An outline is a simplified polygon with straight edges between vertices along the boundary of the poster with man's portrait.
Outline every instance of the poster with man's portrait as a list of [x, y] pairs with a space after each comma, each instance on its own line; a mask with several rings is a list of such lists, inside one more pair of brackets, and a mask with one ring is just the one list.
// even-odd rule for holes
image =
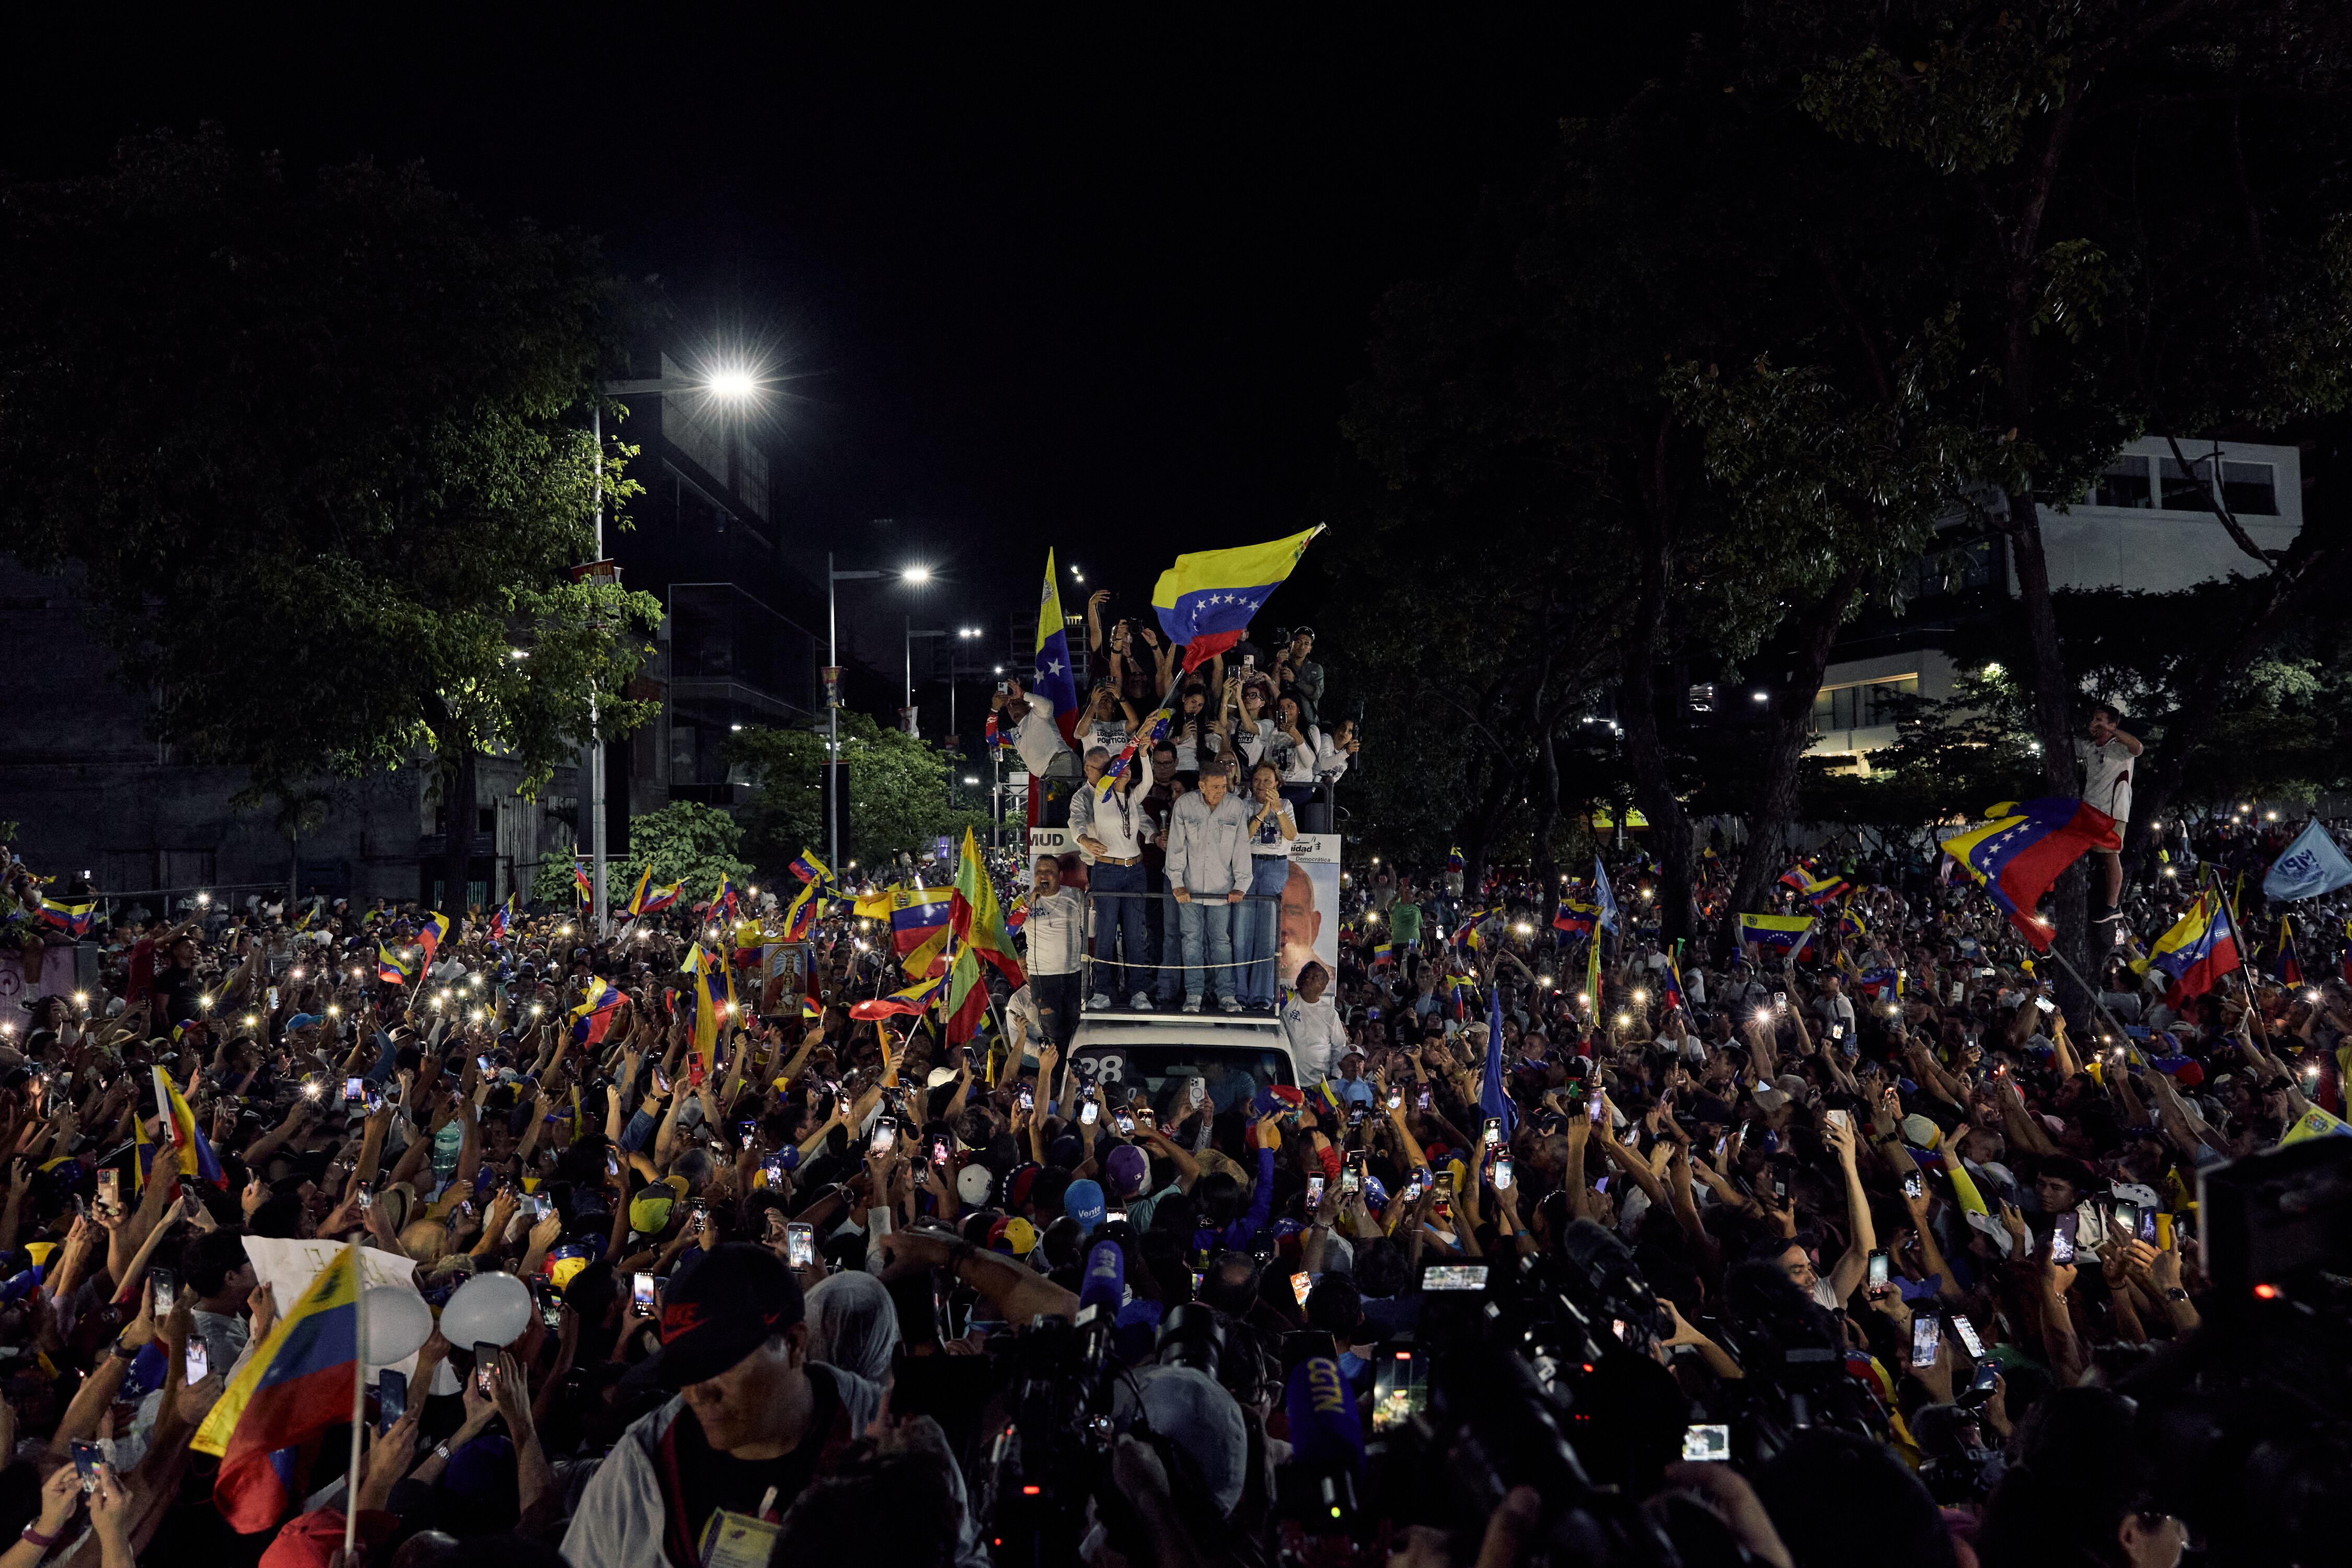
[[1336, 982], [1340, 881], [1340, 837], [1336, 835], [1301, 835], [1292, 842], [1289, 872], [1281, 899], [1278, 935], [1281, 984], [1294, 985], [1299, 969], [1310, 959], [1319, 961]]

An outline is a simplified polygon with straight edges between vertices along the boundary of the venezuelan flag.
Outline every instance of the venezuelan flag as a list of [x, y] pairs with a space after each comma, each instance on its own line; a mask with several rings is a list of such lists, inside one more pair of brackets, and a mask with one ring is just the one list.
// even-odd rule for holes
[[1465, 870], [1466, 863], [1464, 854], [1457, 846], [1449, 848], [1446, 868], [1449, 872], [1459, 874]]
[[709, 903], [709, 909], [715, 916], [731, 912], [740, 902], [740, 896], [730, 879], [722, 873]]
[[573, 871], [573, 881], [578, 900], [584, 904], [593, 899], [593, 882], [587, 863], [575, 858]]
[[489, 923], [489, 929], [493, 937], [502, 940], [520, 925], [520, 917], [519, 891], [510, 891], [509, 898], [493, 915]]
[[1026, 895], [1016, 896], [1013, 903], [1007, 908], [1004, 917], [1004, 924], [1008, 932], [1018, 932], [1025, 924], [1029, 911]]
[[708, 1069], [717, 1059], [717, 1047], [731, 1001], [731, 984], [722, 993], [722, 984], [714, 984], [713, 973], [723, 969], [713, 955], [708, 954], [697, 944], [689, 949], [685, 966], [693, 975], [696, 1010], [691, 1030], [692, 1043], [696, 1055]]
[[2240, 947], [2227, 904], [2217, 893], [2201, 892], [2188, 912], [2157, 941], [2150, 952], [2150, 966], [2170, 980], [2165, 998], [2166, 1005], [2177, 1008], [2184, 1002], [2214, 988], [2223, 975], [2241, 967]]
[[1815, 922], [1811, 917], [1741, 913], [1738, 918], [1741, 944], [1753, 943], [1771, 948], [1780, 952], [1790, 952], [1802, 945]]
[[192, 1108], [174, 1085], [166, 1069], [159, 1065], [152, 1069], [158, 1110], [175, 1153], [178, 1174], [217, 1187], [226, 1186], [226, 1172], [201, 1130]]
[[1097, 786], [1098, 799], [1107, 801], [1131, 767], [1138, 751], [1156, 744], [1167, 735], [1174, 716], [1172, 709], [1162, 707], [1148, 716], [1126, 745], [1111, 759]]
[[1571, 934], [1591, 933], [1596, 929], [1601, 910], [1595, 906], [1571, 899], [1561, 900], [1550, 924], [1556, 930]]
[[95, 901], [77, 904], [61, 903], [44, 895], [40, 898], [38, 913], [43, 923], [78, 939], [87, 936], [94, 923], [98, 906]]
[[577, 1044], [600, 1044], [609, 1031], [623, 997], [621, 992], [600, 980], [593, 983], [588, 999], [571, 1012], [572, 1037]]
[[894, 889], [889, 914], [895, 951], [902, 957], [918, 948], [939, 929], [950, 923], [954, 889], [950, 887]]
[[194, 1451], [221, 1458], [214, 1500], [225, 1519], [240, 1533], [256, 1533], [277, 1525], [301, 1493], [296, 1479], [299, 1449], [354, 1414], [362, 1279], [356, 1242], [341, 1249], [276, 1325], [213, 1406], [189, 1446]]
[[833, 879], [830, 870], [813, 850], [804, 848], [787, 868], [793, 875], [804, 883], [816, 883], [830, 884]]
[[1675, 963], [1671, 963], [1661, 973], [1659, 987], [1662, 1007], [1667, 1009], [1682, 1009], [1687, 1012], [1687, 1004], [1678, 973], [1678, 953]]
[[869, 1022], [893, 1016], [921, 1016], [939, 1000], [946, 986], [949, 976], [944, 967], [938, 976], [906, 987], [887, 996], [859, 1002], [851, 1005], [850, 1014], [854, 1019]]
[[1058, 591], [1055, 554], [1049, 547], [1039, 607], [1031, 683], [1032, 699], [1047, 706], [1066, 742], [1073, 736], [1079, 710], [1064, 608]]
[[787, 910], [785, 919], [785, 941], [803, 942], [824, 906], [826, 883], [813, 880], [803, 885]]
[[1857, 986], [1874, 1001], [1883, 1001], [1899, 994], [1900, 981], [1898, 972], [1892, 967], [1880, 967], [1862, 972], [1857, 978]]
[[416, 972], [415, 960], [395, 955], [379, 942], [376, 958], [376, 969], [379, 980], [384, 984], [404, 985], [412, 981]]
[[1272, 592], [1288, 577], [1322, 526], [1264, 544], [1181, 554], [1156, 584], [1152, 601], [1165, 636], [1185, 647], [1183, 668], [1190, 671], [1236, 645]]
[[1864, 938], [1869, 934], [1865, 924], [1861, 917], [1853, 911], [1850, 906], [1841, 911], [1836, 932], [1842, 937], [1853, 939]]
[[422, 953], [422, 961], [429, 965], [433, 961], [439, 946], [449, 931], [451, 925], [450, 917], [436, 912], [427, 916], [416, 931], [416, 940]]
[[925, 979], [934, 978], [943, 972], [950, 944], [955, 935], [951, 924], [937, 927], [915, 948], [901, 958], [901, 967], [908, 976]]
[[895, 906], [895, 889], [884, 889], [855, 895], [853, 912], [857, 918], [889, 920]]
[[2273, 963], [2273, 973], [2282, 984], [2292, 987], [2305, 984], [2305, 975], [2295, 946], [2290, 917], [2281, 916], [2278, 936], [2279, 948]]
[[1377, 966], [1393, 963], [1394, 956], [1393, 944], [1388, 942], [1383, 942], [1375, 945], [1372, 953], [1372, 965]]
[[2118, 850], [2122, 847], [2112, 820], [2072, 797], [2048, 797], [2021, 803], [2004, 802], [1990, 808], [1986, 824], [1940, 842], [1941, 849], [1979, 883], [2036, 951], [2047, 951], [2053, 929], [2033, 912], [2060, 875], [2084, 854], [2093, 849]]

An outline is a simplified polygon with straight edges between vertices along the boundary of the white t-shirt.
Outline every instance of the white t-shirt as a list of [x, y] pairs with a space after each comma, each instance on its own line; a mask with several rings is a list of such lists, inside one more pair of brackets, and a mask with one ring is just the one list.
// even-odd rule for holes
[[1315, 1085], [1329, 1075], [1348, 1044], [1347, 1033], [1340, 1023], [1334, 999], [1328, 992], [1314, 1003], [1307, 1003], [1294, 993], [1284, 1001], [1279, 1017], [1295, 1058], [1302, 1084]]
[[2076, 742], [2076, 756], [2085, 770], [2084, 802], [2121, 824], [2130, 814], [2132, 769], [2135, 759], [2121, 739], [2111, 739], [2096, 745], [2084, 739]]

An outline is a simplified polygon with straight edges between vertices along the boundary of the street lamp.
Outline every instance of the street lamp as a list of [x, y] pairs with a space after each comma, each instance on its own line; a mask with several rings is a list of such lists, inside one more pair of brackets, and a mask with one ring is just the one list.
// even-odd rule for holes
[[[591, 398], [591, 434], [596, 459], [593, 480], [593, 562], [603, 560], [603, 516], [601, 403], [602, 396], [675, 395], [701, 394], [729, 402], [746, 402], [760, 393], [759, 377], [747, 367], [729, 366], [714, 368], [700, 379], [668, 377], [604, 380], [598, 383], [599, 398]], [[592, 690], [590, 701], [591, 736], [583, 750], [591, 846], [592, 905], [600, 934], [610, 935], [606, 839], [604, 760], [596, 699]]]
[[[878, 570], [837, 570], [832, 552], [827, 552], [828, 666], [835, 670], [836, 689], [828, 697], [828, 764], [836, 769], [843, 765], [839, 748], [838, 634], [835, 584], [843, 581], [879, 580], [887, 574]], [[831, 784], [827, 793], [827, 828], [830, 863], [836, 868], [842, 866], [838, 836], [838, 795], [843, 785], [843, 775], [836, 772], [828, 774]], [[919, 587], [930, 581], [929, 568], [915, 565], [902, 570], [901, 579]]]

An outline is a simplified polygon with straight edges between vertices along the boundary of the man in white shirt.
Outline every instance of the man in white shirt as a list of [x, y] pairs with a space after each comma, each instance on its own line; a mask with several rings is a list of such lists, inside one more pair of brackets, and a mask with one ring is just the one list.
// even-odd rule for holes
[[[1088, 899], [1093, 907], [1095, 971], [1089, 1006], [1109, 1008], [1113, 994], [1126, 992], [1135, 1010], [1150, 1010], [1153, 968], [1160, 957], [1149, 933], [1148, 877], [1143, 847], [1153, 837], [1153, 825], [1141, 802], [1152, 786], [1154, 772], [1149, 750], [1139, 746], [1130, 773], [1105, 795], [1099, 788], [1111, 756], [1100, 746], [1090, 748], [1084, 760], [1086, 781], [1070, 802], [1069, 826], [1088, 867]], [[1126, 964], [1113, 963], [1114, 952], [1124, 940]]]
[[1302, 1085], [1312, 1086], [1328, 1077], [1342, 1053], [1349, 1048], [1349, 1038], [1333, 1001], [1326, 994], [1328, 975], [1320, 962], [1309, 962], [1297, 973], [1295, 992], [1284, 1002], [1279, 1014]]
[[1015, 684], [1013, 692], [998, 692], [992, 697], [992, 708], [1001, 715], [1000, 733], [1006, 736], [1032, 776], [1030, 790], [1034, 826], [1064, 826], [1059, 788], [1048, 792], [1038, 781], [1048, 778], [1072, 779], [1079, 773], [1078, 761], [1063, 736], [1051, 710], [1035, 703]]
[[2076, 742], [2076, 755], [2085, 771], [2084, 803], [2111, 820], [2118, 847], [2096, 849], [2104, 873], [2104, 903], [2092, 918], [2095, 924], [2119, 921], [2122, 882], [2120, 838], [2130, 814], [2133, 763], [2144, 750], [2143, 742], [2119, 729], [2120, 713], [2113, 706], [2102, 702], [2092, 707], [2088, 723], [2088, 741]]
[[1045, 1037], [1066, 1052], [1078, 1021], [1080, 988], [1079, 956], [1083, 946], [1086, 912], [1084, 900], [1075, 891], [1061, 885], [1059, 862], [1053, 856], [1040, 856], [1035, 861], [1028, 917], [1022, 931], [1026, 942], [1024, 969]]

